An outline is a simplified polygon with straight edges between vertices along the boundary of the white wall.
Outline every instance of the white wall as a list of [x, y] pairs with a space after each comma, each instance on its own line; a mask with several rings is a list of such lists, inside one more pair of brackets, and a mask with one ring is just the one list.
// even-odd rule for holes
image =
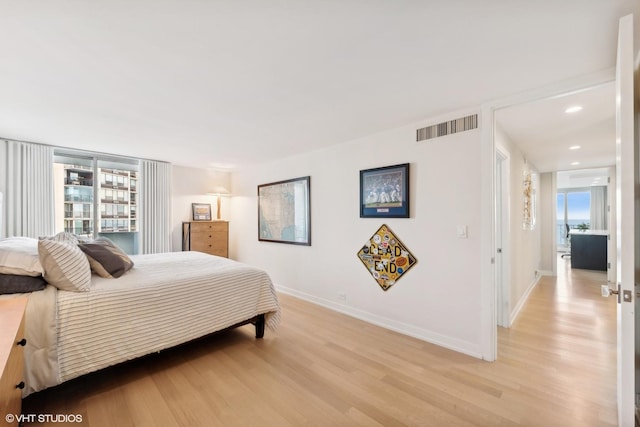
[[557, 275], [556, 220], [556, 186], [555, 173], [541, 173], [539, 182], [540, 184], [539, 198], [540, 202], [539, 207], [540, 217], [539, 215], [541, 249], [540, 268], [542, 274], [549, 275]]
[[[497, 128], [495, 134], [496, 147], [509, 155], [510, 187], [511, 191], [509, 205], [510, 212], [509, 255], [510, 264], [509, 293], [509, 307], [511, 323], [520, 311], [526, 299], [540, 277], [538, 273], [540, 269], [541, 255], [541, 232], [542, 228], [540, 214], [540, 180], [534, 165], [528, 163], [519, 149], [501, 129]], [[524, 171], [532, 173], [537, 200], [536, 219], [535, 227], [531, 230], [523, 227], [524, 202], [523, 187]]]
[[[480, 130], [475, 130], [417, 143], [414, 136], [417, 128], [474, 113], [466, 111], [429, 120], [335, 146], [328, 149], [298, 156], [233, 174], [230, 249], [232, 258], [266, 269], [279, 289], [383, 326], [481, 358], [481, 281], [480, 251], [481, 197]], [[257, 184], [311, 175], [312, 243], [310, 247], [257, 241]], [[359, 170], [391, 165], [410, 162], [411, 219], [359, 219]], [[419, 261], [405, 276], [386, 292], [380, 288], [356, 256], [359, 249], [384, 222], [389, 226]], [[458, 224], [468, 226], [468, 239], [459, 239], [456, 233]], [[347, 294], [346, 302], [339, 299], [338, 293]]]
[[[217, 208], [217, 200], [215, 196], [207, 195], [217, 186], [222, 186], [230, 190], [230, 173], [208, 169], [200, 169], [172, 165], [172, 251], [180, 251], [182, 247], [182, 222], [192, 220], [192, 203], [210, 203], [212, 208], [212, 218], [216, 218]], [[230, 204], [230, 198], [223, 196], [221, 206], [221, 219], [229, 220]]]

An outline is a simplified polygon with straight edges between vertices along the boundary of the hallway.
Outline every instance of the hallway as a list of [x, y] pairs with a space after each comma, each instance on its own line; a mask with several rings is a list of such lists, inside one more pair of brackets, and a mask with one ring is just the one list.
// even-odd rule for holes
[[518, 377], [523, 389], [530, 388], [532, 400], [547, 399], [550, 406], [557, 405], [556, 416], [571, 417], [561, 422], [550, 417], [548, 425], [574, 425], [617, 426], [616, 384], [616, 298], [602, 299], [600, 286], [607, 281], [605, 272], [575, 269], [570, 268], [571, 258], [562, 259], [558, 255], [558, 277], [543, 276], [511, 329], [499, 328], [498, 368], [503, 375]]

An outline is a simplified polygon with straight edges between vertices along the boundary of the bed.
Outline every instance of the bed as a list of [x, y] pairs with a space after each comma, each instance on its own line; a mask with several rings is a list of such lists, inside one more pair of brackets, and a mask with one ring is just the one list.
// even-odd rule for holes
[[[229, 328], [252, 323], [256, 325], [256, 338], [262, 338], [265, 326], [275, 331], [280, 319], [278, 299], [269, 276], [262, 270], [235, 261], [198, 252], [168, 253], [130, 256], [132, 268], [118, 278], [102, 277], [92, 273], [88, 288], [82, 291], [61, 289], [48, 283], [44, 289], [30, 293], [25, 316], [25, 333], [27, 340], [25, 351], [25, 381], [24, 396], [103, 368], [165, 349]], [[0, 297], [9, 298], [19, 293]], [[46, 277], [47, 268], [43, 262]]]

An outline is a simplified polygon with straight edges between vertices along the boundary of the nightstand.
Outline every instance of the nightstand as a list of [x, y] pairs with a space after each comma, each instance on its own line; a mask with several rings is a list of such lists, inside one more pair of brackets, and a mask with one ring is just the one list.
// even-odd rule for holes
[[[24, 362], [24, 347], [26, 343], [24, 336], [24, 315], [28, 299], [27, 297], [18, 297], [0, 301], [0, 346], [0, 413], [3, 417], [2, 421], [7, 422], [4, 418], [7, 414], [17, 415], [21, 414], [22, 390], [25, 385], [23, 380]], [[13, 423], [7, 425], [17, 426], [19, 420], [15, 419]]]

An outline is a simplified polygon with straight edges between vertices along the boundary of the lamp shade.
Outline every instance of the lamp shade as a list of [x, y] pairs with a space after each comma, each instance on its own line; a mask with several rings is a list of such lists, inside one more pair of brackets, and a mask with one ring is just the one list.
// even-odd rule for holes
[[229, 190], [223, 186], [217, 186], [212, 190], [210, 191], [206, 194], [217, 196], [230, 196], [231, 194]]

